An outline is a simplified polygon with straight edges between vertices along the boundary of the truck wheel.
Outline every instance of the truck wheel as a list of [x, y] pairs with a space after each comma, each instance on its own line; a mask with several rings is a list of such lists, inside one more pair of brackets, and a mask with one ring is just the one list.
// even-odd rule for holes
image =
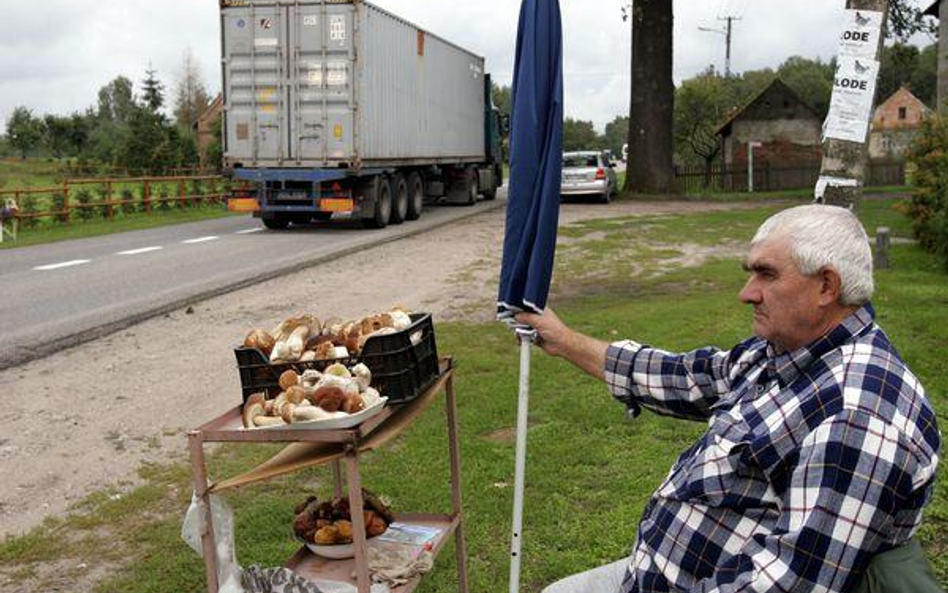
[[273, 215], [269, 216], [263, 216], [262, 221], [265, 227], [272, 230], [284, 230], [288, 228], [290, 222], [289, 219], [280, 215]]
[[391, 180], [392, 202], [390, 221], [393, 224], [400, 224], [406, 220], [408, 208], [409, 200], [408, 186], [404, 176], [400, 174], [394, 174]]
[[390, 219], [392, 206], [391, 193], [391, 187], [388, 179], [385, 175], [380, 175], [375, 178], [373, 182], [369, 186], [371, 192], [374, 188], [375, 200], [374, 214], [370, 218], [364, 219], [364, 224], [369, 228], [381, 229], [386, 227]]
[[475, 167], [469, 166], [464, 170], [463, 188], [466, 199], [464, 203], [465, 205], [472, 206], [476, 204], [477, 202], [479, 192], [478, 187], [478, 175]]
[[407, 177], [408, 197], [408, 207], [406, 216], [407, 220], [417, 220], [421, 215], [424, 204], [424, 183], [420, 174], [413, 172]]

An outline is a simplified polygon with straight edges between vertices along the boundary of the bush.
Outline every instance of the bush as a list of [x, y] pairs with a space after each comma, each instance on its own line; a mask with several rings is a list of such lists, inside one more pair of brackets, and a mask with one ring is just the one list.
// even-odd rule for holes
[[84, 188], [77, 191], [75, 195], [76, 202], [79, 204], [80, 208], [75, 211], [79, 219], [86, 220], [93, 218], [96, 214], [93, 209], [87, 206], [92, 202], [92, 194], [88, 189]]
[[136, 197], [130, 188], [123, 188], [120, 193], [120, 198], [123, 202], [121, 209], [123, 213], [128, 214], [135, 213], [138, 209], [138, 204], [136, 201]]
[[53, 210], [62, 213], [55, 215], [55, 220], [61, 223], [69, 223], [69, 213], [65, 211], [66, 203], [65, 194], [62, 192], [53, 192], [52, 198]]
[[[25, 195], [20, 198], [19, 205], [20, 215], [22, 216], [36, 213], [40, 211], [37, 203], [37, 199], [35, 195]], [[22, 218], [21, 221], [22, 226], [28, 229], [35, 229], [39, 224], [39, 219], [34, 217]]]
[[908, 212], [911, 218], [915, 234], [923, 248], [939, 255], [948, 270], [948, 119], [943, 115], [934, 115], [923, 123], [922, 129], [914, 144], [909, 158], [916, 169], [914, 176], [915, 188]]

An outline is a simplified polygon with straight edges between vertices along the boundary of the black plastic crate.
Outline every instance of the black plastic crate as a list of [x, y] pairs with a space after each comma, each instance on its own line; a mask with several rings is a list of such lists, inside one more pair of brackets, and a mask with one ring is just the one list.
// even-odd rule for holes
[[273, 398], [280, 392], [279, 377], [285, 370], [292, 369], [300, 374], [309, 369], [323, 370], [330, 365], [337, 362], [350, 366], [362, 362], [372, 371], [372, 384], [392, 404], [410, 401], [426, 390], [438, 377], [438, 358], [432, 318], [428, 313], [411, 314], [412, 325], [397, 333], [370, 337], [366, 342], [359, 356], [328, 360], [271, 364], [266, 356], [259, 349], [239, 347], [235, 349], [244, 402], [253, 393], [265, 391]]

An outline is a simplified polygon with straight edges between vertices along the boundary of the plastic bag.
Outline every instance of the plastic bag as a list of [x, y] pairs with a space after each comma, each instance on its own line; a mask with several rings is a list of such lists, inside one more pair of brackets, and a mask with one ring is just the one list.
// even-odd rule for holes
[[[241, 584], [241, 569], [237, 562], [234, 541], [234, 523], [232, 510], [219, 496], [209, 495], [209, 500], [216, 547], [217, 565], [217, 572], [219, 587], [218, 593], [246, 593]], [[187, 511], [183, 522], [181, 535], [184, 540], [199, 556], [203, 557], [202, 534], [206, 524], [204, 507], [196, 494], [192, 494], [192, 501]]]

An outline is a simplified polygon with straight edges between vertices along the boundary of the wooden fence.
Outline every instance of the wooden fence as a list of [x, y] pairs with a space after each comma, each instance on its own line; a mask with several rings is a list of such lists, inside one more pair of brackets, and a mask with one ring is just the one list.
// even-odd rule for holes
[[[709, 171], [703, 166], [695, 166], [676, 166], [675, 173], [679, 189], [685, 193], [718, 192], [748, 192], [748, 168], [713, 166]], [[821, 165], [819, 161], [791, 166], [776, 166], [765, 163], [755, 167], [753, 174], [753, 183], [754, 191], [773, 191], [814, 188], [819, 175]], [[905, 161], [878, 161], [868, 164], [866, 186], [897, 186], [906, 184]]]
[[231, 194], [232, 189], [229, 181], [218, 175], [179, 176], [85, 179], [71, 179], [51, 187], [2, 189], [0, 193], [0, 204], [12, 197], [20, 208], [16, 218], [28, 228], [37, 225], [40, 220], [47, 219], [59, 223], [70, 223], [74, 218], [85, 219], [100, 217], [111, 220], [118, 213], [147, 212], [225, 202]]

